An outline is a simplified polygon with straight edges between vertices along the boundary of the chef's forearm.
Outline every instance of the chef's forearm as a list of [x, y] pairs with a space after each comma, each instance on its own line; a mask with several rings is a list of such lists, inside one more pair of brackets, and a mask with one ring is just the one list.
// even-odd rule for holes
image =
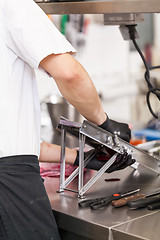
[[[41, 162], [60, 163], [61, 146], [58, 145], [45, 142], [42, 142], [41, 145], [39, 160]], [[65, 150], [65, 157], [66, 163], [71, 164], [73, 164], [75, 160], [77, 155], [77, 151], [73, 149], [67, 148]]]
[[54, 78], [58, 87], [65, 99], [69, 102], [88, 120], [98, 125], [102, 124], [106, 119], [106, 114], [105, 114], [97, 92], [91, 79], [86, 71], [79, 62], [74, 59], [70, 54], [62, 54], [60, 55], [51, 55], [46, 58], [42, 61], [40, 65]]
[[59, 88], [62, 94], [68, 102], [70, 102], [86, 119], [98, 125], [102, 124], [106, 119], [106, 114], [105, 116], [104, 111], [100, 102], [100, 100], [96, 90], [93, 84], [90, 80], [87, 74], [82, 73], [82, 76], [77, 76], [77, 78], [70, 81], [56, 81], [57, 85]]

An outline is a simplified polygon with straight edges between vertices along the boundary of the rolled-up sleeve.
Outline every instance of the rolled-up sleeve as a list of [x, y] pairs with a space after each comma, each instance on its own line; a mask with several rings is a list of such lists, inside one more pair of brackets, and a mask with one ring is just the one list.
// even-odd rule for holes
[[76, 53], [76, 50], [72, 46], [54, 25], [48, 17], [33, 0], [5, 0], [6, 6], [6, 29], [7, 27], [6, 42], [7, 46], [17, 55], [30, 65], [32, 67], [36, 69], [39, 67], [39, 63], [46, 57], [51, 54], [59, 54], [68, 52], [71, 53]]

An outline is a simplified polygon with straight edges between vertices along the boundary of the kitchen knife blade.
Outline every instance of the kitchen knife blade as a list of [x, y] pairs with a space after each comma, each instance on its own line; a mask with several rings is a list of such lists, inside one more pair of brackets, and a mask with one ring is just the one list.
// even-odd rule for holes
[[142, 194], [140, 193], [132, 195], [122, 198], [118, 200], [112, 201], [112, 206], [117, 207], [125, 206], [128, 202], [134, 200], [138, 199], [151, 197], [156, 195], [160, 194], [160, 189], [158, 189], [160, 188], [156, 189], [150, 193], [146, 194]]

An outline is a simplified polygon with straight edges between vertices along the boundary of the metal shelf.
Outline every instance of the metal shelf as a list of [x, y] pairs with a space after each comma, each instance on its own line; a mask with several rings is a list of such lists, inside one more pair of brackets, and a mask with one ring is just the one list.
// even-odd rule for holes
[[46, 13], [47, 14], [93, 14], [114, 13], [160, 13], [160, 0], [118, 0], [116, 1], [95, 1], [63, 2], [41, 2], [37, 3]]

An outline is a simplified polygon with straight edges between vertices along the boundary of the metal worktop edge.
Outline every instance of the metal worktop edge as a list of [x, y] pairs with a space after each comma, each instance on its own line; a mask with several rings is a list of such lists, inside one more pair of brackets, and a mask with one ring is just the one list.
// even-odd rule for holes
[[134, 1], [136, 0], [124, 1], [125, 0], [117, 1], [95, 1], [69, 2], [56, 2], [36, 3], [48, 14], [93, 14], [114, 13], [159, 13], [160, 11], [160, 0], [154, 0], [150, 1], [148, 0], [144, 0]]

